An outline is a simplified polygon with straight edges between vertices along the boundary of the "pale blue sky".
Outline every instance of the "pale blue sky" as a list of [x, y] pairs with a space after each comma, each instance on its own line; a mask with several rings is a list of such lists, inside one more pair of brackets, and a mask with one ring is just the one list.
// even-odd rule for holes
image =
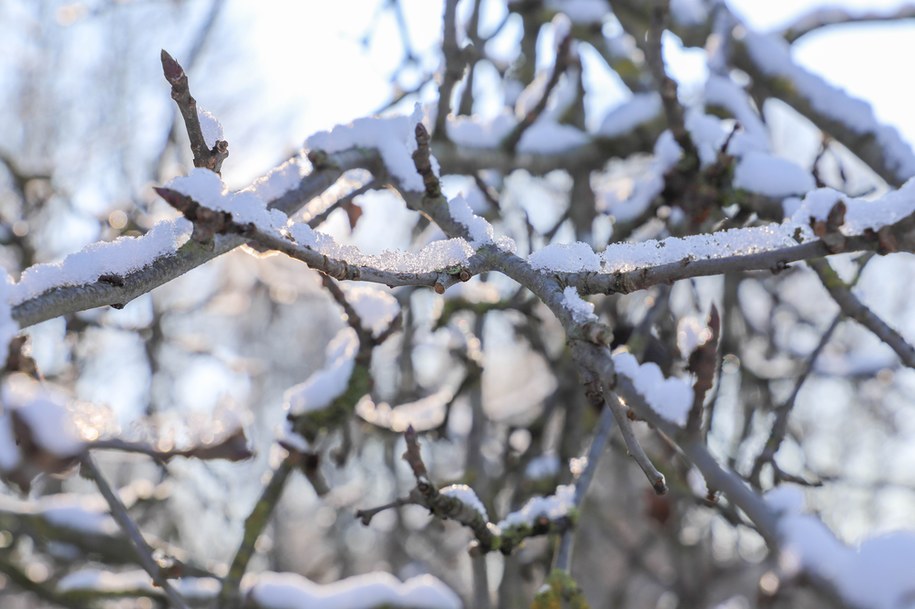
[[[372, 112], [390, 97], [389, 76], [403, 55], [392, 11], [377, 12], [378, 0], [356, 0], [327, 3], [266, 0], [257, 3], [233, 2], [225, 17], [241, 30], [247, 52], [263, 88], [261, 116], [282, 111], [289, 118], [279, 138], [288, 145], [298, 144], [310, 133]], [[850, 92], [871, 102], [878, 117], [898, 128], [910, 142], [915, 141], [915, 119], [910, 112], [912, 81], [901, 72], [903, 58], [915, 55], [915, 21], [897, 24], [832, 28], [804, 39], [795, 46], [798, 61]], [[781, 25], [823, 3], [793, 0], [736, 0], [729, 3], [753, 28], [770, 29]], [[413, 47], [420, 53], [435, 46], [440, 35], [441, 3], [427, 0], [402, 0]], [[238, 177], [259, 174], [272, 159], [268, 150], [251, 151], [245, 163], [236, 157]], [[896, 0], [844, 0], [830, 5], [876, 10], [900, 5]], [[360, 41], [377, 14], [378, 20], [370, 45], [364, 47]], [[684, 77], [702, 61], [698, 57], [677, 66]], [[226, 124], [230, 142], [234, 125]], [[245, 121], [255, 121], [257, 115], [246, 114]], [[502, 2], [488, 2], [494, 8]]]

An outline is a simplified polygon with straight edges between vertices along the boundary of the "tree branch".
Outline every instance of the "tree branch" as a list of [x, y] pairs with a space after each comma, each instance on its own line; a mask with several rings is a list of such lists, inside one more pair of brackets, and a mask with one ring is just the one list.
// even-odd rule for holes
[[189, 609], [185, 601], [169, 583], [162, 570], [153, 557], [154, 550], [149, 546], [138, 527], [128, 513], [123, 503], [107, 482], [88, 452], [83, 455], [81, 462], [82, 466], [89, 473], [111, 509], [111, 515], [118, 523], [133, 545], [139, 562], [142, 567], [150, 576], [155, 584], [162, 589], [174, 609]]
[[175, 101], [184, 120], [194, 160], [195, 167], [207, 168], [219, 175], [223, 161], [228, 157], [228, 142], [224, 140], [216, 140], [212, 148], [207, 145], [202, 130], [196, 101], [190, 93], [187, 75], [179, 63], [163, 49], [161, 53], [161, 61], [163, 68], [163, 72], [172, 89], [172, 97]]
[[910, 368], [915, 368], [915, 349], [897, 331], [890, 327], [853, 294], [848, 285], [844, 283], [827, 261], [823, 259], [808, 260], [808, 265], [814, 270], [827, 290], [845, 315], [859, 322], [895, 351], [904, 365]]

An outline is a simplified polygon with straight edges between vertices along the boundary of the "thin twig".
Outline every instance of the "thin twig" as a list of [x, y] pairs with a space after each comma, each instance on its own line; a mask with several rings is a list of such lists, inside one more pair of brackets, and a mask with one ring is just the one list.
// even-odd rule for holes
[[821, 337], [819, 342], [806, 361], [804, 370], [795, 382], [794, 388], [788, 398], [775, 409], [775, 417], [769, 437], [763, 449], [755, 460], [749, 479], [755, 488], [760, 488], [760, 477], [763, 467], [768, 463], [773, 463], [774, 457], [781, 445], [787, 432], [789, 415], [792, 411], [801, 388], [813, 369], [816, 361], [841, 321], [842, 314], [838, 313]]
[[501, 147], [508, 152], [514, 152], [525, 131], [532, 126], [545, 110], [551, 94], [559, 82], [562, 75], [570, 65], [571, 46], [573, 39], [571, 33], [559, 42], [552, 72], [544, 88], [543, 94], [535, 105], [519, 122], [501, 143]]
[[269, 522], [271, 516], [279, 501], [289, 475], [299, 462], [299, 455], [290, 452], [272, 473], [271, 477], [244, 523], [244, 530], [243, 537], [226, 576], [223, 580], [219, 595], [218, 606], [224, 608], [234, 606], [238, 600], [239, 584], [253, 555], [256, 543], [262, 533]]
[[444, 6], [442, 54], [444, 54], [445, 66], [440, 87], [436, 119], [433, 132], [434, 136], [437, 140], [447, 139], [446, 127], [447, 123], [447, 118], [451, 110], [451, 100], [453, 89], [463, 75], [465, 63], [462, 51], [458, 45], [456, 29], [458, 0], [446, 0]]
[[791, 25], [784, 30], [783, 37], [790, 43], [795, 42], [802, 37], [826, 27], [851, 24], [861, 24], [885, 22], [895, 22], [915, 18], [915, 6], [907, 5], [902, 6], [883, 12], [872, 11], [854, 12], [834, 7], [816, 9], [809, 13], [800, 17]]
[[185, 601], [169, 583], [153, 556], [154, 551], [145, 540], [139, 528], [127, 512], [126, 508], [120, 499], [110, 486], [88, 452], [82, 456], [81, 462], [84, 469], [93, 479], [100, 492], [110, 507], [111, 515], [119, 525], [134, 547], [139, 562], [142, 567], [150, 576], [155, 584], [163, 590], [171, 606], [175, 609], [189, 609]]
[[203, 443], [184, 449], [160, 450], [147, 443], [141, 442], [133, 442], [116, 438], [98, 440], [87, 443], [88, 449], [103, 450], [112, 450], [129, 453], [134, 453], [146, 455], [159, 462], [165, 463], [176, 457], [193, 458], [203, 460], [221, 459], [231, 461], [242, 461], [250, 458], [254, 455], [249, 446], [243, 430], [240, 428], [216, 442]]
[[843, 314], [860, 323], [896, 352], [903, 364], [910, 368], [915, 368], [915, 349], [895, 330], [888, 325], [858, 298], [841, 279], [825, 259], [808, 260], [808, 265], [815, 271], [824, 286], [841, 309]]
[[658, 88], [661, 98], [668, 125], [676, 141], [682, 149], [686, 157], [696, 159], [697, 153], [695, 146], [685, 125], [685, 114], [682, 106], [679, 101], [677, 83], [666, 73], [662, 52], [662, 37], [670, 11], [669, 0], [657, 0], [652, 9], [650, 26], [646, 34], [645, 52], [647, 63]]
[[221, 166], [228, 154], [228, 143], [224, 140], [217, 140], [211, 150], [208, 146], [202, 132], [196, 101], [190, 93], [187, 74], [178, 62], [163, 49], [161, 53], [161, 60], [164, 74], [172, 89], [172, 97], [176, 103], [184, 120], [194, 159], [194, 166], [210, 169], [218, 174], [221, 170]]
[[[615, 417], [610, 407], [603, 407], [601, 414], [587, 457], [587, 463], [584, 470], [575, 483], [575, 490], [574, 503], [576, 508], [580, 508], [592, 480], [601, 456], [607, 443]], [[563, 534], [554, 564], [554, 568], [568, 571], [571, 564], [571, 557], [574, 538], [574, 531], [570, 529]]]
[[630, 455], [647, 477], [657, 495], [665, 494], [668, 489], [664, 476], [656, 469], [639, 442], [634, 433], [631, 422], [618, 396], [610, 390], [609, 384], [604, 386], [606, 402], [618, 423], [622, 437]]

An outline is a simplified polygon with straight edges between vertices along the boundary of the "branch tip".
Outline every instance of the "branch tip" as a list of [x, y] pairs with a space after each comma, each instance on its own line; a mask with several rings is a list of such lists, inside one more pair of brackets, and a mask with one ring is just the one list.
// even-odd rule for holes
[[162, 49], [160, 56], [164, 75], [169, 83], [173, 84], [186, 75], [182, 67], [166, 50]]

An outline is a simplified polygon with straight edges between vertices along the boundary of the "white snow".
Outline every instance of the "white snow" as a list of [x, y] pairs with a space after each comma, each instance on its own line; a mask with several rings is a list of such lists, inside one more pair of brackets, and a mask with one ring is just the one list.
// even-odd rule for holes
[[530, 255], [528, 260], [534, 268], [546, 272], [584, 272], [619, 273], [668, 264], [757, 254], [786, 248], [816, 238], [810, 227], [810, 219], [824, 219], [838, 200], [846, 202], [847, 210], [841, 232], [848, 235], [862, 234], [865, 229], [877, 230], [883, 226], [895, 223], [915, 213], [915, 178], [895, 191], [889, 192], [877, 199], [850, 198], [840, 192], [826, 188], [809, 191], [802, 202], [791, 198], [785, 199], [785, 206], [793, 208], [791, 217], [780, 225], [774, 223], [763, 226], [733, 229], [679, 238], [670, 237], [660, 241], [627, 242], [610, 244], [598, 255], [586, 243], [552, 244]]
[[360, 318], [363, 328], [370, 331], [376, 337], [387, 329], [400, 312], [400, 306], [396, 299], [387, 291], [380, 287], [369, 285], [362, 285], [343, 283], [341, 287], [349, 304], [353, 307]]
[[408, 607], [412, 609], [461, 609], [462, 604], [457, 594], [432, 575], [421, 575], [401, 582], [391, 574], [378, 572], [355, 576], [326, 585], [316, 584], [298, 574], [266, 572], [244, 578], [243, 583], [250, 598], [265, 609], [302, 609], [306, 607], [320, 607], [324, 609], [375, 609], [382, 606], [399, 607]]
[[705, 100], [707, 105], [716, 105], [726, 109], [739, 123], [744, 131], [762, 151], [768, 148], [768, 132], [757, 112], [752, 108], [747, 92], [732, 80], [711, 72], [705, 84]]
[[472, 508], [479, 513], [484, 521], [488, 521], [488, 514], [482, 502], [471, 487], [465, 484], [453, 484], [440, 489], [438, 493], [457, 499], [462, 503]]
[[73, 424], [66, 406], [66, 399], [57, 393], [47, 389], [40, 383], [21, 373], [16, 373], [6, 377], [0, 387], [0, 403], [4, 407], [0, 416], [0, 464], [6, 472], [14, 469], [19, 463], [21, 458], [13, 432], [13, 413], [28, 428], [33, 442], [42, 449], [61, 459], [68, 459], [80, 454], [84, 446]]
[[[650, 240], [634, 243], [611, 243], [600, 255], [602, 272], [612, 273], [633, 271], [642, 268], [689, 260], [709, 259], [754, 254], [775, 249], [780, 249], [798, 244], [793, 237], [795, 226], [790, 224], [771, 224], [766, 226], [735, 229], [707, 234], [700, 234], [682, 238], [668, 238], [660, 241]], [[809, 227], [805, 235], [810, 236]]]
[[888, 192], [874, 201], [861, 198], [849, 198], [844, 194], [828, 188], [819, 189], [807, 194], [799, 208], [793, 213], [791, 221], [800, 226], [809, 226], [810, 218], [824, 220], [835, 203], [840, 200], [846, 203], [847, 209], [841, 231], [845, 234], [859, 234], [868, 228], [876, 230], [885, 225], [892, 224], [915, 213], [915, 179], [910, 179], [897, 190]]
[[204, 109], [198, 103], [197, 111], [202, 133], [207, 146], [211, 149], [215, 146], [217, 140], [224, 140], [223, 127], [213, 114]]
[[517, 118], [508, 112], [504, 112], [491, 118], [486, 119], [470, 116], [461, 116], [449, 117], [446, 126], [447, 135], [451, 141], [460, 146], [479, 148], [497, 148], [517, 124]]
[[288, 232], [298, 244], [314, 250], [330, 258], [344, 260], [351, 266], [364, 266], [389, 272], [418, 273], [437, 271], [467, 264], [469, 259], [475, 252], [474, 248], [463, 239], [451, 239], [431, 242], [418, 251], [386, 250], [379, 254], [365, 254], [356, 247], [335, 242], [332, 237], [323, 232], [314, 230], [306, 224], [297, 223], [287, 226]]
[[665, 378], [657, 364], [650, 362], [640, 364], [633, 355], [625, 351], [619, 351], [613, 354], [613, 361], [617, 374], [628, 377], [633, 383], [637, 391], [643, 396], [650, 407], [662, 417], [678, 425], [682, 426], [686, 424], [688, 414], [693, 401], [693, 393], [691, 387], [684, 381], [675, 377]]
[[83, 495], [67, 493], [60, 493], [37, 498], [22, 500], [9, 496], [0, 496], [0, 511], [12, 513], [38, 516], [51, 525], [89, 535], [104, 536], [120, 535], [120, 529], [109, 513], [109, 506], [100, 495]]
[[253, 224], [265, 232], [276, 232], [286, 225], [288, 218], [284, 213], [278, 210], [268, 210], [264, 201], [253, 190], [244, 190], [237, 193], [228, 192], [220, 176], [216, 173], [203, 168], [195, 168], [189, 175], [176, 178], [167, 184], [167, 188], [177, 191], [191, 198], [199, 204], [213, 210], [229, 212], [235, 222], [242, 224]]
[[585, 242], [576, 242], [571, 244], [563, 244], [553, 243], [533, 253], [528, 257], [528, 261], [534, 269], [545, 271], [583, 272], [595, 272], [600, 270], [601, 262], [600, 256]]
[[616, 137], [629, 133], [644, 124], [659, 118], [662, 113], [662, 105], [660, 95], [655, 92], [634, 94], [630, 99], [614, 107], [606, 114], [596, 135], [609, 138]]
[[346, 327], [339, 332], [326, 347], [326, 362], [324, 367], [314, 373], [304, 382], [289, 388], [284, 394], [284, 407], [291, 415], [301, 415], [326, 408], [337, 398], [345, 392], [352, 374], [359, 343], [356, 333], [352, 328]]
[[802, 569], [808, 570], [829, 581], [851, 605], [876, 609], [893, 609], [910, 606], [915, 594], [915, 581], [912, 577], [912, 565], [915, 560], [915, 534], [909, 531], [894, 532], [866, 539], [856, 548], [849, 547], [839, 541], [820, 519], [810, 514], [803, 513], [804, 499], [801, 490], [786, 484], [766, 494], [766, 502], [780, 513], [778, 530], [782, 543], [780, 562], [782, 569], [791, 575]]
[[560, 44], [571, 34], [572, 23], [569, 17], [563, 12], [558, 12], [551, 21], [553, 40], [553, 49], [554, 53], [558, 51]]
[[570, 125], [561, 124], [545, 118], [541, 118], [528, 128], [523, 134], [518, 144], [517, 150], [522, 153], [539, 154], [553, 154], [588, 144], [591, 140], [586, 133]]
[[138, 237], [122, 237], [110, 242], [100, 242], [89, 245], [78, 252], [69, 255], [59, 262], [34, 265], [24, 271], [19, 282], [11, 288], [11, 304], [16, 305], [56, 287], [83, 285], [97, 281], [100, 276], [108, 274], [122, 276], [150, 265], [158, 258], [172, 254], [188, 239], [192, 230], [192, 224], [183, 217], [155, 224], [145, 235]]
[[57, 584], [57, 590], [63, 593], [81, 591], [108, 592], [146, 590], [153, 590], [153, 584], [148, 573], [140, 569], [118, 572], [111, 572], [98, 569], [86, 568], [69, 573], [59, 580]]
[[[422, 117], [422, 108], [418, 104], [412, 116], [377, 117], [360, 118], [347, 125], [338, 125], [331, 130], [317, 133], [309, 137], [305, 144], [306, 148], [332, 153], [352, 148], [368, 148], [377, 150], [391, 175], [397, 179], [401, 188], [408, 191], [423, 192], [424, 188], [423, 180], [416, 170], [411, 154], [418, 148], [415, 139], [415, 127]], [[437, 174], [437, 162], [433, 162], [433, 168]]]
[[459, 195], [448, 201], [450, 215], [456, 221], [465, 226], [471, 239], [471, 245], [476, 248], [493, 242], [493, 228], [488, 221], [474, 213], [466, 199]]
[[[64, 593], [84, 592], [109, 593], [144, 591], [156, 591], [156, 587], [148, 574], [140, 569], [116, 572], [93, 568], [84, 568], [69, 573], [57, 582], [56, 591]], [[188, 599], [205, 599], [214, 598], [220, 590], [220, 582], [214, 578], [189, 578], [170, 579], [170, 583], [180, 595]]]
[[521, 509], [510, 513], [496, 526], [503, 530], [508, 528], [525, 526], [530, 527], [534, 525], [538, 519], [545, 518], [554, 521], [568, 515], [569, 511], [574, 508], [575, 486], [570, 484], [557, 486], [555, 494], [546, 497], [536, 496], [528, 500]]
[[696, 316], [687, 316], [680, 319], [677, 326], [677, 342], [678, 348], [683, 358], [688, 358], [699, 346], [703, 344], [711, 338], [711, 332], [704, 322]]
[[762, 152], [750, 151], [741, 157], [735, 170], [733, 182], [733, 186], [770, 197], [782, 198], [792, 195], [802, 195], [816, 188], [816, 183], [811, 173], [791, 161]]
[[594, 304], [581, 298], [576, 288], [572, 286], [567, 286], [563, 292], [562, 304], [571, 314], [573, 319], [576, 323], [581, 324], [598, 320], [597, 316], [594, 312]]
[[905, 180], [915, 175], [915, 157], [910, 146], [904, 141], [896, 129], [879, 123], [876, 118], [870, 105], [866, 102], [852, 97], [844, 91], [828, 83], [820, 77], [795, 64], [791, 57], [789, 44], [780, 36], [746, 31], [743, 40], [753, 62], [769, 77], [781, 79], [791, 83], [795, 92], [808, 101], [816, 111], [832, 120], [840, 122], [856, 133], [861, 135], [872, 133], [883, 150], [885, 158], [899, 180]]
[[355, 413], [368, 423], [399, 433], [406, 431], [411, 426], [418, 432], [428, 431], [439, 427], [443, 424], [447, 411], [447, 406], [454, 396], [453, 389], [445, 388], [417, 400], [392, 406], [386, 402], [376, 403], [368, 396], [364, 396], [356, 405]]
[[553, 452], [547, 452], [532, 459], [525, 468], [524, 477], [530, 480], [539, 480], [552, 477], [559, 474], [560, 464], [558, 456]]
[[299, 186], [300, 182], [311, 171], [311, 166], [306, 156], [300, 155], [288, 160], [272, 170], [266, 175], [259, 178], [246, 189], [254, 193], [264, 201], [269, 202], [278, 198], [290, 190]]
[[646, 171], [641, 174], [641, 178], [635, 182], [628, 197], [622, 200], [617, 195], [611, 188], [597, 189], [595, 193], [597, 198], [608, 214], [613, 215], [616, 220], [622, 222], [628, 222], [638, 217], [646, 211], [651, 203], [662, 191], [664, 187], [664, 176], [678, 161], [683, 152], [669, 131], [665, 131], [659, 137], [655, 144], [654, 151], [654, 157]]

